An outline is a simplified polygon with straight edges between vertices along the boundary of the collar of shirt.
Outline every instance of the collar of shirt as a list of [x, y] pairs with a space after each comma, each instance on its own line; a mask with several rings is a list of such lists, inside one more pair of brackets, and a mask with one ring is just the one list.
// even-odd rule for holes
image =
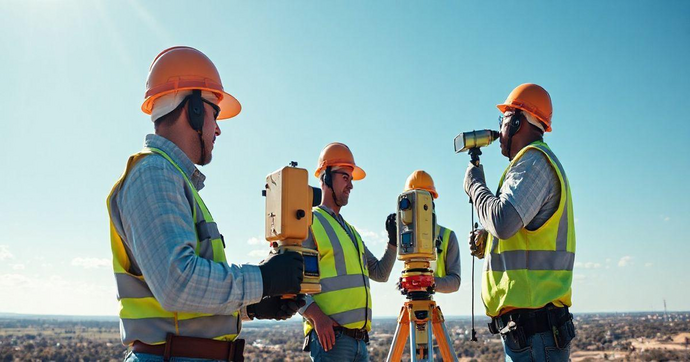
[[156, 148], [159, 149], [165, 153], [181, 168], [197, 190], [198, 191], [204, 188], [205, 175], [201, 173], [185, 153], [175, 144], [171, 141], [159, 135], [153, 134], [147, 134], [144, 144], [144, 147]]
[[319, 205], [318, 207], [325, 211], [335, 219], [346, 232], [350, 238], [352, 242], [356, 244], [355, 240], [356, 240], [355, 236], [354, 236], [353, 232], [347, 224], [342, 216], [343, 215], [338, 214], [336, 215], [334, 211], [328, 207], [324, 205]]
[[343, 218], [340, 214], [336, 214], [333, 210], [328, 207], [324, 205], [319, 205], [318, 207], [325, 211], [334, 218], [340, 223], [342, 224], [344, 223], [344, 219]]

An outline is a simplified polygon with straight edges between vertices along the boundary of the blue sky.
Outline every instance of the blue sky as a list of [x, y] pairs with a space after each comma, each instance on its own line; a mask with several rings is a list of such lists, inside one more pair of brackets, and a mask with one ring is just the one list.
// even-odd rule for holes
[[[206, 2], [4, 1], [0, 3], [0, 67], [3, 71], [1, 153], [0, 239], [0, 283], [2, 312], [113, 315], [118, 313], [110, 257], [105, 198], [130, 154], [138, 150], [153, 124], [140, 110], [148, 67], [159, 51], [174, 45], [191, 45], [203, 51], [217, 64], [226, 88], [244, 105], [241, 115], [222, 124], [212, 163], [201, 170], [209, 177], [202, 194], [226, 238], [228, 259], [235, 263], [258, 262], [268, 247], [263, 238], [263, 198], [259, 195], [266, 175], [293, 160], [313, 172], [320, 149], [332, 140], [347, 143], [368, 177], [356, 184], [343, 215], [361, 231], [370, 250], [380, 256], [385, 248], [384, 224], [407, 177], [414, 169], [425, 169], [434, 177], [440, 196], [436, 203], [440, 223], [456, 231], [461, 242], [463, 285], [458, 293], [436, 297], [447, 315], [468, 315], [470, 310], [470, 260], [465, 244], [471, 213], [461, 184], [469, 157], [453, 153], [452, 139], [461, 131], [496, 127], [496, 107], [517, 84], [536, 82], [550, 91], [554, 105], [553, 132], [545, 137], [564, 165], [572, 186], [578, 246], [573, 290], [574, 312], [660, 310], [665, 297], [670, 310], [690, 310], [690, 285], [685, 267], [690, 250], [690, 198], [685, 190], [689, 175], [690, 155], [684, 143], [690, 135], [690, 127], [682, 112], [690, 98], [690, 3], [683, 1], [484, 2], [480, 3], [391, 1], [277, 2]], [[373, 284], [375, 316], [395, 316], [404, 298], [393, 288], [402, 265], [398, 262], [388, 284]], [[495, 144], [484, 151], [483, 161], [489, 185], [495, 185], [507, 162]]]

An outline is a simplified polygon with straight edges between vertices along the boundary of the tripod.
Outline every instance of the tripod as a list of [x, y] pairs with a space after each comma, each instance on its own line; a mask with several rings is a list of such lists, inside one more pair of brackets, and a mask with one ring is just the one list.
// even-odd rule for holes
[[400, 279], [398, 286], [402, 294], [406, 296], [408, 300], [401, 309], [395, 334], [386, 361], [400, 361], [405, 346], [406, 340], [409, 336], [411, 361], [433, 361], [432, 334], [436, 338], [443, 361], [458, 361], [457, 356], [452, 348], [452, 344], [444, 323], [444, 318], [440, 308], [433, 299], [432, 295], [435, 291], [433, 272], [429, 267], [429, 261], [420, 262], [406, 262], [402, 277]]

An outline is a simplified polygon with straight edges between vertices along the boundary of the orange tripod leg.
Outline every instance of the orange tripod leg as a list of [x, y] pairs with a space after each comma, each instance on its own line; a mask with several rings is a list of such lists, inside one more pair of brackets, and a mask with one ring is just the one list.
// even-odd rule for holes
[[457, 361], [457, 356], [455, 353], [448, 335], [446, 330], [444, 322], [445, 320], [439, 307], [435, 306], [432, 313], [432, 326], [435, 337], [438, 343], [440, 352], [443, 359], [443, 361]]
[[401, 311], [398, 320], [398, 324], [388, 356], [386, 361], [400, 361], [403, 353], [406, 342], [410, 332], [409, 315], [408, 313], [407, 302], [401, 309]]

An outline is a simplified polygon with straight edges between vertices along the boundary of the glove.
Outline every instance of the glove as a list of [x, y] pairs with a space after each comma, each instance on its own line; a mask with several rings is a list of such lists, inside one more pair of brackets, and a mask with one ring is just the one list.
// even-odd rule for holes
[[398, 233], [397, 228], [396, 213], [391, 213], [387, 218], [385, 223], [385, 227], [387, 231], [388, 235], [388, 243], [393, 246], [397, 248], [397, 239]]
[[261, 272], [263, 287], [263, 296], [267, 297], [289, 294], [298, 294], [301, 288], [300, 284], [302, 284], [304, 267], [303, 257], [300, 253], [292, 251], [287, 251], [281, 254], [272, 254], [259, 265]]
[[483, 165], [476, 166], [470, 163], [466, 171], [464, 182], [464, 190], [467, 194], [467, 195], [471, 197], [471, 188], [473, 184], [478, 183], [485, 184], [485, 178], [483, 169]]
[[477, 229], [469, 232], [469, 243], [471, 255], [476, 257], [479, 259], [483, 259], [485, 255], [485, 251], [486, 243], [488, 235], [487, 231], [484, 229]]
[[247, 306], [247, 313], [250, 318], [263, 319], [285, 320], [290, 318], [296, 314], [300, 308], [304, 306], [306, 303], [302, 295], [295, 299], [283, 299], [279, 296], [263, 298], [259, 303]]

